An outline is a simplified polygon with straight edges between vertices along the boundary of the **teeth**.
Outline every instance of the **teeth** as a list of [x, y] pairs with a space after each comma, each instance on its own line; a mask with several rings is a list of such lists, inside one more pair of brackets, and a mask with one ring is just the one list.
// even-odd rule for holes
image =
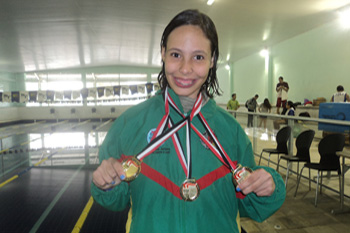
[[177, 79], [177, 80], [180, 84], [184, 86], [188, 86], [192, 84], [194, 82], [191, 80]]

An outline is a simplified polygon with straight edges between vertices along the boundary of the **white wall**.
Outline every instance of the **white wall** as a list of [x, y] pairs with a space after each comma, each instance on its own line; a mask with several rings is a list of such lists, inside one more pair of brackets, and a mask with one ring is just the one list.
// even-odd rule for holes
[[19, 119], [20, 117], [19, 118], [18, 108], [14, 107], [7, 107], [5, 108], [0, 108], [0, 123], [10, 122], [11, 121], [15, 121]]
[[[346, 30], [342, 29], [336, 20], [320, 27], [297, 36], [280, 43], [269, 49], [272, 63], [272, 69], [270, 75], [266, 74], [264, 59], [259, 55], [259, 51], [235, 62], [233, 66], [233, 80], [231, 83], [233, 91], [237, 93], [237, 98], [240, 103], [244, 103], [248, 99], [258, 92], [259, 96], [258, 102], [262, 102], [265, 97], [272, 96], [270, 101], [274, 106], [277, 97], [275, 89], [279, 76], [283, 76], [290, 86], [289, 99], [295, 102], [299, 101], [303, 103], [305, 98], [312, 100], [322, 96], [328, 101], [336, 90], [336, 85], [343, 85], [346, 91], [350, 94], [350, 29]], [[272, 80], [268, 81], [269, 75]]]
[[276, 84], [278, 75], [284, 76], [284, 79], [288, 82], [290, 87], [289, 96], [292, 101], [298, 101], [303, 102], [305, 98], [312, 100], [318, 97], [325, 97], [328, 101], [336, 90], [336, 86], [341, 84], [350, 93], [350, 30], [345, 30], [341, 28], [337, 21], [328, 24], [281, 43], [273, 48], [275, 79]]
[[252, 55], [238, 61], [234, 63], [233, 72], [234, 72], [233, 79], [233, 90], [237, 95], [237, 99], [241, 104], [245, 103], [247, 99], [252, 98], [256, 94], [260, 95], [259, 96], [258, 102], [262, 102], [264, 98], [268, 97], [267, 86], [268, 82], [267, 78], [267, 74], [265, 71], [265, 59], [258, 54], [258, 53]]
[[227, 102], [231, 97], [231, 88], [230, 71], [225, 68], [223, 64], [220, 64], [217, 70], [217, 75], [220, 88], [221, 89], [223, 93], [222, 96], [219, 96], [215, 97], [215, 101], [219, 104], [226, 104]]

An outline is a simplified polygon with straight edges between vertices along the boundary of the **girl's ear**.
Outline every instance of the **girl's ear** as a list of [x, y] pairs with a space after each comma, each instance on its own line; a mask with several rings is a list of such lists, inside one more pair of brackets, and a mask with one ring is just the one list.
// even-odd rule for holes
[[211, 58], [211, 61], [210, 68], [213, 68], [215, 55], [215, 52], [214, 52]]
[[165, 47], [162, 47], [161, 51], [162, 61], [164, 64], [165, 56], [165, 49], [166, 51]]

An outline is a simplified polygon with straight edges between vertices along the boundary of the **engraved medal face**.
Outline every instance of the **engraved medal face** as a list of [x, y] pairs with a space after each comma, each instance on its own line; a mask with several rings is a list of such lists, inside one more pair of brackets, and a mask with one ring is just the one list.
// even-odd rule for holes
[[235, 186], [237, 186], [247, 178], [252, 172], [252, 170], [250, 168], [246, 167], [241, 167], [241, 168], [234, 172], [233, 173], [233, 182]]
[[180, 188], [180, 194], [184, 201], [193, 201], [198, 198], [200, 191], [199, 187], [195, 179], [186, 179], [183, 183]]
[[131, 158], [130, 158], [123, 160], [122, 165], [123, 169], [125, 173], [125, 181], [131, 181], [135, 179], [139, 174], [141, 170], [141, 163], [137, 158], [133, 157]]

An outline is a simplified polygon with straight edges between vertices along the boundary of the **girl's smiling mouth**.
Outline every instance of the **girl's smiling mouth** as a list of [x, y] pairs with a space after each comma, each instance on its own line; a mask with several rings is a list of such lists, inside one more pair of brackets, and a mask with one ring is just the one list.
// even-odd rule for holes
[[179, 87], [183, 88], [187, 88], [191, 87], [195, 84], [196, 80], [191, 79], [187, 79], [177, 78], [174, 77], [175, 84]]

